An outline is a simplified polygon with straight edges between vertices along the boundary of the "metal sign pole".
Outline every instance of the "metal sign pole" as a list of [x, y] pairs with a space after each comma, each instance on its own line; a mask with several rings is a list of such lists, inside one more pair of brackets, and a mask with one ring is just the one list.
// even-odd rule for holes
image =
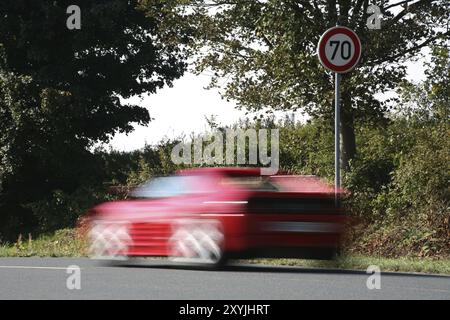
[[[361, 43], [359, 38], [354, 31], [346, 27], [335, 26], [325, 31], [320, 38], [317, 47], [317, 52], [319, 60], [325, 68], [335, 73], [335, 194], [336, 206], [340, 205], [341, 182], [340, 169], [340, 85], [342, 73], [350, 72], [357, 64], [361, 55]], [[338, 53], [341, 59], [335, 60]]]
[[340, 182], [340, 85], [341, 75], [336, 72], [335, 75], [335, 197], [336, 205], [339, 205], [339, 191], [341, 183]]

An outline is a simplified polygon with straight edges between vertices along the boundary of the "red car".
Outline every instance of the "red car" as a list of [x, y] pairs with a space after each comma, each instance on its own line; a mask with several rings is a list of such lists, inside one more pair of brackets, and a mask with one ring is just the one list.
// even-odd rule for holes
[[156, 178], [136, 189], [129, 200], [109, 202], [101, 204], [92, 209], [87, 217], [90, 240], [90, 252], [93, 257], [111, 259], [134, 257], [163, 256], [168, 257], [175, 261], [205, 264], [211, 266], [221, 266], [228, 258], [273, 257], [332, 258], [339, 249], [345, 214], [335, 205], [334, 189], [312, 176], [296, 176], [284, 175], [262, 176], [258, 168], [203, 168], [182, 171], [172, 176]]

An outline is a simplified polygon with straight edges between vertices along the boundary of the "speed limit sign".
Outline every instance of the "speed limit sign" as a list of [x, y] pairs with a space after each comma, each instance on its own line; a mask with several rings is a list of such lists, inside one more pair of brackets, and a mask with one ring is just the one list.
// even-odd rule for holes
[[341, 74], [349, 72], [355, 67], [359, 60], [361, 55], [361, 44], [359, 39], [355, 32], [346, 27], [338, 26], [328, 29], [321, 37], [318, 44], [317, 51], [319, 59], [325, 68], [335, 73], [335, 97], [334, 101], [335, 107], [335, 189], [336, 205], [339, 205], [340, 175], [340, 90]]
[[351, 71], [359, 61], [361, 53], [361, 44], [359, 39], [355, 32], [346, 27], [337, 26], [327, 30], [321, 37], [318, 44], [318, 54], [320, 62], [324, 65], [324, 67], [336, 73], [345, 73]]

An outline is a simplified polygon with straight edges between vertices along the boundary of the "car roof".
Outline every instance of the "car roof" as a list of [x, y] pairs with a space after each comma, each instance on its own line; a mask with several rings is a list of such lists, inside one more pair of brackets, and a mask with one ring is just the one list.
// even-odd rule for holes
[[[311, 175], [290, 175], [283, 172], [280, 172], [275, 175], [267, 176], [271, 182], [276, 184], [280, 189], [280, 191], [287, 192], [293, 192], [309, 194], [330, 194], [336, 191], [339, 193], [346, 193], [345, 189], [342, 188], [335, 190], [333, 185], [329, 184], [325, 181], [317, 176]], [[204, 167], [202, 168], [193, 168], [180, 170], [176, 173], [183, 175], [216, 175], [244, 177], [247, 176], [261, 176], [261, 168], [255, 167]]]
[[220, 175], [241, 176], [261, 176], [261, 168], [241, 167], [204, 167], [202, 168], [195, 168], [179, 170], [177, 173], [184, 175], [205, 174], [216, 174]]
[[[272, 182], [278, 185], [283, 189], [301, 193], [334, 193], [335, 189], [333, 185], [328, 183], [324, 180], [316, 176], [312, 175], [277, 175], [271, 177]], [[343, 188], [336, 190], [339, 194], [345, 192]]]

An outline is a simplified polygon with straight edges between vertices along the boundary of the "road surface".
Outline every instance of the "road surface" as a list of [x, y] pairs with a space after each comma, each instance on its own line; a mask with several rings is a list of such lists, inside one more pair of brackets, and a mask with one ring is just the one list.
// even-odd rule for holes
[[[234, 265], [220, 271], [208, 271], [197, 269], [176, 267], [163, 260], [141, 261], [132, 266], [112, 267], [103, 266], [95, 261], [87, 259], [57, 258], [0, 258], [0, 299], [234, 299], [268, 299], [272, 300], [289, 299], [450, 299], [450, 277], [412, 274], [381, 273], [381, 289], [369, 290], [366, 285], [369, 275], [364, 272], [353, 271], [261, 266], [251, 265]], [[67, 284], [68, 278], [76, 273], [67, 273], [67, 267], [74, 265], [80, 267], [80, 289], [68, 289]], [[69, 283], [73, 287], [77, 282], [72, 277]]]

